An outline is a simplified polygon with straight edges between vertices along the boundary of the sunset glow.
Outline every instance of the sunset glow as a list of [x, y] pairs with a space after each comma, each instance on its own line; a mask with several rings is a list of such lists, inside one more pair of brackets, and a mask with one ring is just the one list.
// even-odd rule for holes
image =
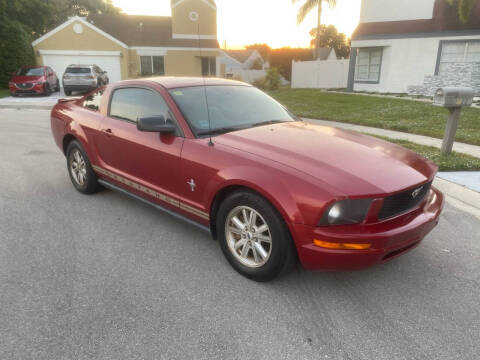
[[[218, 39], [223, 48], [225, 40], [228, 48], [241, 48], [245, 45], [256, 43], [266, 43], [275, 48], [284, 46], [299, 47], [309, 47], [310, 40], [309, 31], [316, 26], [316, 15], [314, 10], [306, 19], [303, 24], [297, 25], [296, 16], [299, 5], [293, 6], [291, 0], [244, 0], [240, 1], [228, 0], [216, 0], [218, 11]], [[337, 0], [337, 8], [331, 9], [325, 5], [322, 20], [322, 24], [334, 24], [342, 32], [350, 36], [358, 24], [360, 11], [360, 0]], [[114, 5], [122, 9], [125, 13], [141, 15], [153, 15], [170, 16], [170, 0], [113, 0]]]

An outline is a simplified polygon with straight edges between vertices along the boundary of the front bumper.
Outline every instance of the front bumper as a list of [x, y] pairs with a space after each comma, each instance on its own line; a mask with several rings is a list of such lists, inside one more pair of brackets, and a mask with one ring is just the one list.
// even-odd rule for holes
[[[291, 224], [292, 234], [296, 242], [299, 258], [304, 267], [311, 270], [353, 270], [366, 268], [392, 259], [416, 247], [427, 234], [438, 224], [438, 220], [444, 204], [444, 198], [441, 192], [432, 187], [421, 206], [412, 212], [379, 223], [371, 224], [351, 225], [324, 227], [314, 227], [297, 224]], [[369, 243], [373, 245], [367, 250], [337, 250], [318, 247], [312, 243], [314, 239], [339, 243]]]
[[17, 95], [24, 94], [41, 94], [45, 93], [45, 84], [43, 83], [36, 83], [32, 86], [24, 87], [26, 88], [20, 87], [23, 85], [18, 85], [14, 83], [10, 83], [12, 84], [9, 84], [9, 87], [11, 94]]

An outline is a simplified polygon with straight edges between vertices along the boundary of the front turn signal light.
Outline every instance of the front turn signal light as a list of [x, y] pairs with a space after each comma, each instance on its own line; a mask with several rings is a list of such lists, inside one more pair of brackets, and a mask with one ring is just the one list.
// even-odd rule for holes
[[316, 239], [314, 239], [313, 244], [319, 247], [331, 249], [348, 250], [366, 250], [371, 248], [371, 244], [365, 243], [361, 244], [357, 243], [336, 243], [324, 241]]

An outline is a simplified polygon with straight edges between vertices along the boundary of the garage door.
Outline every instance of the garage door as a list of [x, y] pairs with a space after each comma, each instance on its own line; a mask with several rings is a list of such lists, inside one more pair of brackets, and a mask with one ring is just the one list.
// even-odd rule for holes
[[43, 64], [46, 66], [50, 66], [56, 73], [59, 78], [63, 77], [66, 67], [72, 64], [83, 64], [88, 65], [93, 64], [97, 65], [105, 71], [107, 71], [107, 74], [111, 83], [116, 82], [121, 80], [120, 56], [119, 54], [111, 55], [78, 55], [64, 54], [66, 55], [58, 54], [43, 54]]

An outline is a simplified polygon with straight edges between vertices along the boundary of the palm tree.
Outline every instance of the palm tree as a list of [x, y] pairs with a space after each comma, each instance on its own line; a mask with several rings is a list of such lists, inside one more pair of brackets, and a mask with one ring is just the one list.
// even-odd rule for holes
[[[319, 55], [319, 47], [321, 22], [322, 8], [323, 2], [327, 3], [331, 8], [336, 7], [336, 0], [301, 0], [305, 3], [301, 7], [298, 12], [297, 19], [298, 24], [302, 23], [307, 15], [315, 8], [317, 8], [318, 14], [316, 34], [315, 51], [317, 59]], [[300, 1], [300, 0], [292, 0], [293, 5], [294, 4]]]
[[469, 19], [474, 6], [476, 5], [477, 1], [478, 0], [447, 0], [448, 3], [453, 6], [457, 3], [458, 3], [458, 14], [460, 19], [462, 23], [467, 23]]

